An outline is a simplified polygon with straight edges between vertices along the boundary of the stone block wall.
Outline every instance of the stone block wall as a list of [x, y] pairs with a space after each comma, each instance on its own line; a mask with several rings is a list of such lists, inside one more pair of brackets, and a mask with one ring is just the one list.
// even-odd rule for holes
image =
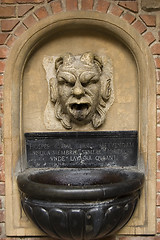
[[[153, 56], [157, 77], [157, 101], [157, 127], [157, 220], [157, 232], [156, 236], [118, 236], [109, 238], [109, 240], [156, 240], [160, 239], [160, 0], [134, 0], [130, 1], [98, 0], [0, 0], [0, 135], [0, 209], [0, 239], [6, 239], [5, 230], [5, 174], [3, 146], [3, 114], [5, 110], [3, 108], [3, 89], [5, 84], [4, 79], [5, 67], [11, 48], [14, 47], [14, 42], [28, 29], [43, 19], [63, 11], [79, 11], [83, 10], [88, 11], [96, 11], [117, 16], [127, 22], [141, 34], [147, 43]], [[33, 238], [24, 238], [29, 240]], [[39, 238], [34, 238], [38, 240]]]

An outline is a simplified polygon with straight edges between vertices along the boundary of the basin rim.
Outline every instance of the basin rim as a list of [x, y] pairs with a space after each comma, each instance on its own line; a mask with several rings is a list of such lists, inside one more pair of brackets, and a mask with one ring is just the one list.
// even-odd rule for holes
[[[17, 180], [18, 186], [21, 193], [28, 197], [33, 197], [34, 199], [47, 200], [57, 201], [58, 200], [62, 201], [67, 200], [88, 200], [92, 201], [103, 200], [120, 197], [127, 195], [133, 194], [134, 192], [138, 191], [143, 187], [144, 179], [144, 173], [137, 170], [114, 168], [109, 169], [102, 168], [104, 169], [97, 168], [96, 170], [100, 171], [102, 170], [107, 172], [105, 173], [113, 172], [111, 173], [116, 173], [120, 174], [120, 176], [124, 177], [123, 181], [110, 184], [103, 184], [91, 185], [77, 186], [59, 185], [55, 185], [39, 183], [33, 181], [29, 178], [31, 176], [49, 171], [55, 171], [55, 169], [28, 169], [18, 175]], [[88, 169], [93, 171], [96, 169]], [[80, 168], [77, 172], [82, 170]]]

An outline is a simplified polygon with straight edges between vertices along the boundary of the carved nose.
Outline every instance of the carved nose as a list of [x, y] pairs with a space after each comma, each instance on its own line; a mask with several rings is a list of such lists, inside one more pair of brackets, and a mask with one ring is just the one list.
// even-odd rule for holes
[[73, 95], [79, 98], [83, 96], [85, 92], [84, 91], [83, 87], [79, 81], [76, 81], [75, 85], [73, 89]]

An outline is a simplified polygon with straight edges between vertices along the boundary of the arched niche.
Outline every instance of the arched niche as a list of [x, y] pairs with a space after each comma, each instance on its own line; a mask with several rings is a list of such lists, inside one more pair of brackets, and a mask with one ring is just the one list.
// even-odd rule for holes
[[[110, 120], [110, 128], [107, 128], [107, 120], [105, 130], [138, 130], [139, 150], [139, 168], [144, 168], [146, 178], [144, 190], [137, 210], [133, 218], [121, 232], [124, 234], [155, 234], [155, 185], [156, 163], [156, 136], [155, 132], [156, 114], [156, 85], [154, 65], [153, 60], [148, 47], [139, 33], [127, 23], [117, 17], [110, 15], [102, 14], [95, 12], [80, 12], [61, 13], [47, 18], [41, 21], [35, 26], [31, 28], [19, 38], [12, 49], [7, 62], [5, 77], [4, 104], [5, 113], [4, 118], [4, 136], [6, 171], [6, 229], [7, 235], [18, 236], [44, 235], [33, 227], [33, 225], [27, 220], [20, 206], [18, 190], [16, 180], [17, 175], [25, 166], [24, 131], [32, 131], [31, 126], [35, 124], [35, 131], [48, 131], [45, 127], [40, 125], [42, 119], [37, 119], [37, 127], [35, 122], [36, 114], [31, 120], [31, 124], [27, 124], [29, 120], [28, 115], [34, 115], [34, 111], [29, 113], [25, 104], [26, 99], [31, 93], [31, 82], [38, 93], [47, 94], [47, 86], [44, 82], [44, 92], [40, 90], [41, 84], [34, 86], [34, 78], [30, 80], [33, 68], [33, 75], [37, 80], [38, 77], [45, 78], [44, 72], [41, 67], [39, 74], [39, 68], [37, 56], [40, 56], [40, 63], [42, 59], [42, 55], [36, 55], [41, 48], [43, 56], [45, 52], [52, 55], [57, 53], [51, 49], [57, 37], [62, 38], [66, 38], [73, 35], [72, 42], [79, 29], [82, 36], [87, 36], [87, 30], [90, 34], [84, 42], [84, 47], [88, 39], [95, 38], [94, 32], [98, 33], [100, 38], [104, 40], [108, 47], [112, 48], [114, 54], [108, 50], [107, 54], [117, 63], [119, 74], [124, 74], [125, 78], [124, 84], [126, 83], [128, 74], [128, 79], [133, 79], [135, 91], [131, 92], [131, 84], [128, 93], [128, 98], [130, 91], [132, 97], [136, 98], [132, 106], [134, 114], [129, 118], [128, 125], [125, 116], [126, 111], [122, 111], [121, 122], [125, 122], [124, 126], [117, 128], [115, 123], [115, 128], [111, 129], [113, 116]], [[118, 64], [117, 58], [123, 58], [128, 59], [128, 64], [125, 66], [123, 61]], [[99, 42], [98, 41], [90, 46], [91, 50], [98, 47]], [[124, 56], [118, 55], [120, 45]], [[70, 41], [67, 41], [68, 47], [74, 51], [77, 50], [69, 45]], [[115, 75], [116, 83], [115, 83], [118, 90], [118, 76]], [[130, 64], [132, 61], [132, 71], [134, 78], [130, 72]], [[76, 46], [83, 44], [82, 40], [80, 43], [75, 42]], [[123, 95], [123, 90], [121, 92], [118, 99]], [[55, 131], [63, 131], [60, 127]], [[114, 106], [108, 115], [114, 111]], [[27, 73], [32, 70], [28, 78]], [[42, 103], [43, 112], [45, 104]], [[122, 102], [125, 103], [125, 96]], [[46, 46], [46, 42], [51, 45]], [[62, 51], [66, 51], [66, 46]], [[34, 95], [33, 99], [38, 96]], [[31, 110], [31, 102], [29, 106]], [[117, 51], [117, 56], [114, 55]], [[128, 113], [131, 113], [130, 108]], [[87, 51], [89, 43], [86, 48]], [[129, 104], [126, 108], [128, 110]]]

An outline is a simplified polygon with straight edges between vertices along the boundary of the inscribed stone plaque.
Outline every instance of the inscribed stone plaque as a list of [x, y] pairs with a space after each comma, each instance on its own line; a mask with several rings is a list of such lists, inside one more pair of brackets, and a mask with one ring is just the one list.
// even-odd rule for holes
[[63, 168], [61, 167], [78, 168], [106, 167], [113, 166], [135, 166], [137, 163], [137, 150], [138, 146], [137, 131], [117, 131], [112, 132], [63, 132], [25, 133], [26, 140], [27, 158], [28, 167], [45, 168], [43, 167]]

